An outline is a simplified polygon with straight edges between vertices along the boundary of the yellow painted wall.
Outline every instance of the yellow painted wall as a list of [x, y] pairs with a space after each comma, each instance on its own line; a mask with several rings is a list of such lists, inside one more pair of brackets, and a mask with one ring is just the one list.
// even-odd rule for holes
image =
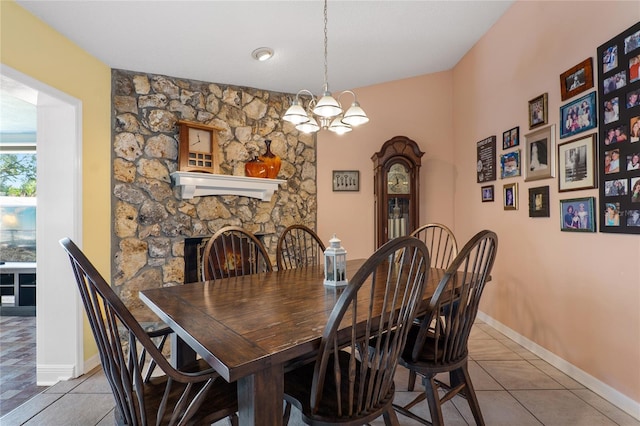
[[[564, 143], [577, 137], [558, 139], [559, 109], [562, 104], [559, 75], [589, 57], [593, 57], [595, 79], [601, 62], [596, 56], [596, 48], [640, 20], [640, 5], [637, 1], [547, 2], [517, 1], [454, 69], [454, 134], [456, 170], [455, 221], [457, 235], [466, 239], [483, 227], [497, 231], [499, 247], [491, 284], [487, 285], [481, 309], [493, 318], [629, 398], [640, 404], [640, 235], [561, 232], [559, 200], [580, 197], [599, 197], [597, 189], [558, 193], [558, 178], [525, 182], [523, 177], [495, 180], [496, 203], [481, 203], [480, 184], [476, 183], [476, 142], [492, 135], [498, 136], [498, 154], [502, 153], [501, 136], [503, 131], [520, 125], [521, 139], [528, 131], [528, 100], [548, 92], [549, 124], [556, 124], [556, 142]], [[550, 218], [528, 218], [528, 189], [548, 185], [550, 189]], [[507, 183], [518, 183], [520, 208], [516, 211], [503, 211], [502, 187]]]
[[[111, 118], [110, 99], [111, 85], [110, 68], [86, 52], [12, 1], [2, 0], [0, 4], [0, 62], [82, 101], [82, 122], [83, 226], [83, 250], [107, 278], [110, 272], [110, 233], [111, 213], [110, 198]], [[85, 326], [85, 360], [97, 354], [94, 341], [89, 329]]]

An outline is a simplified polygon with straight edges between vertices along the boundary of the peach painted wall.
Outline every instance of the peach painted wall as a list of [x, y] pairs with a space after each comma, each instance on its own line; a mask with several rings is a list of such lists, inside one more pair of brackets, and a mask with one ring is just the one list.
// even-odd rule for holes
[[[499, 247], [492, 282], [487, 288], [481, 308], [489, 316], [635, 401], [636, 412], [640, 401], [640, 241], [639, 235], [620, 235], [597, 233], [569, 233], [560, 231], [559, 199], [598, 196], [597, 189], [558, 194], [556, 178], [526, 183], [522, 177], [495, 181], [496, 203], [480, 203], [480, 184], [475, 183], [476, 142], [492, 135], [498, 136], [498, 153], [502, 152], [500, 139], [503, 131], [518, 125], [522, 136], [528, 132], [527, 101], [545, 92], [549, 93], [549, 123], [558, 125], [560, 100], [559, 74], [589, 57], [593, 57], [595, 74], [597, 47], [640, 20], [639, 2], [539, 2], [519, 1], [514, 4], [453, 70], [454, 106], [454, 152], [457, 177], [455, 191], [455, 227], [457, 235], [462, 241], [484, 227], [496, 231], [499, 237]], [[550, 218], [528, 218], [528, 188], [550, 185]], [[516, 211], [504, 211], [502, 207], [502, 185], [514, 182], [518, 184], [520, 208]], [[559, 140], [556, 127], [556, 141], [564, 142], [573, 138]]]
[[[379, 151], [385, 141], [399, 135], [405, 136], [415, 141], [424, 153], [420, 171], [420, 223], [439, 221], [452, 227], [454, 180], [452, 125], [452, 72], [448, 71], [389, 83], [356, 89], [358, 100], [370, 118], [370, 122], [345, 135], [339, 136], [325, 130], [318, 134], [318, 233], [326, 243], [334, 232], [341, 239], [350, 259], [370, 256], [375, 248], [373, 179], [374, 180], [372, 156]], [[360, 170], [360, 191], [355, 193], [347, 192], [332, 192], [332, 170]]]

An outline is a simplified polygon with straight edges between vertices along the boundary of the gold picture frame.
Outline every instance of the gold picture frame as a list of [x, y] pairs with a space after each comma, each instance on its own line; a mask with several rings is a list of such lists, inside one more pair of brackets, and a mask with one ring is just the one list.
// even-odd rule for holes
[[504, 210], [518, 210], [518, 183], [512, 183], [503, 185], [503, 206]]

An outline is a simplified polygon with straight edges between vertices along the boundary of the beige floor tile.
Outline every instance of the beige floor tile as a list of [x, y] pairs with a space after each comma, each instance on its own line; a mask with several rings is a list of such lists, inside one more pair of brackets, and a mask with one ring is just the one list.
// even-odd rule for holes
[[563, 386], [527, 361], [522, 360], [520, 361], [478, 361], [478, 364], [490, 375], [507, 390], [522, 389], [563, 389]]
[[491, 340], [470, 340], [468, 343], [470, 358], [476, 361], [481, 360], [520, 360], [523, 358], [498, 340], [493, 339]]
[[469, 338], [469, 340], [482, 340], [493, 339], [495, 338], [481, 328], [476, 325], [478, 324], [474, 324], [474, 327], [472, 327]]
[[640, 426], [640, 421], [635, 419], [612, 404], [588, 389], [584, 388], [582, 389], [575, 389], [571, 391], [580, 398], [611, 419], [621, 426]]
[[469, 361], [468, 366], [469, 374], [471, 378], [473, 386], [476, 391], [503, 390], [505, 389], [492, 377], [481, 367], [475, 361]]
[[531, 360], [539, 360], [540, 358], [536, 355], [525, 348], [519, 344], [511, 340], [506, 339], [504, 340], [500, 340], [501, 343], [524, 359]]
[[[462, 425], [467, 426], [467, 422], [451, 400], [442, 405], [442, 409], [443, 417], [447, 426], [455, 426]], [[415, 392], [399, 392], [397, 391], [395, 396], [394, 403], [401, 406], [408, 404], [419, 394]], [[413, 413], [429, 421], [431, 420], [427, 401], [425, 399], [410, 410]], [[399, 423], [403, 426], [409, 426], [420, 425], [421, 423], [400, 414], [398, 414]], [[371, 424], [377, 426], [384, 424], [382, 417]]]
[[112, 390], [107, 381], [103, 371], [100, 370], [89, 376], [86, 380], [85, 380], [71, 390], [70, 393], [100, 394], [111, 394]]
[[568, 390], [519, 390], [510, 392], [519, 401], [538, 419], [546, 426], [606, 426], [610, 425], [613, 426], [617, 424], [584, 401]]
[[[529, 412], [507, 391], [477, 391], [476, 393], [481, 409], [484, 421], [486, 425], [497, 426], [538, 426], [542, 424]], [[456, 406], [471, 426], [476, 424], [466, 399], [456, 397], [452, 400]]]
[[112, 394], [66, 394], [56, 401], [44, 411], [40, 413], [28, 421], [25, 425], [30, 426], [79, 426], [96, 425], [114, 408], [114, 400]]
[[479, 323], [476, 321], [473, 328], [477, 328], [483, 331], [494, 338], [499, 340], [508, 339], [506, 336], [494, 328], [487, 324], [483, 323]]
[[537, 360], [529, 360], [530, 363], [544, 372], [566, 388], [569, 389], [584, 389], [585, 387], [568, 376], [545, 361], [539, 359]]

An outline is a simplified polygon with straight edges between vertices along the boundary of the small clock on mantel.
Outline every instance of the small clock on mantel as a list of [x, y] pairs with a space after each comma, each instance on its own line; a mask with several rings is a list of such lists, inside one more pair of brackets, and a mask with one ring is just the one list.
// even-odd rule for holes
[[217, 134], [221, 129], [213, 126], [209, 126], [201, 123], [186, 121], [178, 121], [179, 129], [179, 148], [178, 171], [192, 172], [219, 173], [219, 148]]

